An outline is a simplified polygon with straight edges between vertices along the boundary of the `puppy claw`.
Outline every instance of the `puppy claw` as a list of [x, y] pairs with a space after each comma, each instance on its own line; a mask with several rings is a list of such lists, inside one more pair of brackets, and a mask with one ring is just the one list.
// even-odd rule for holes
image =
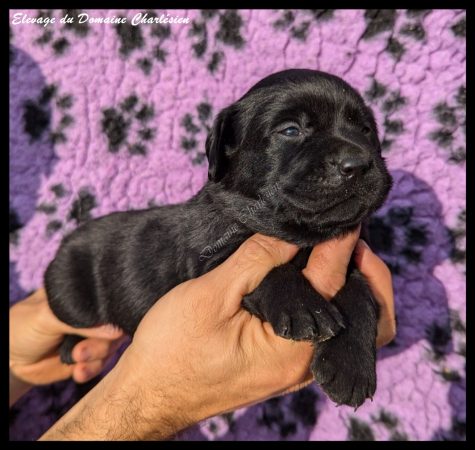
[[274, 332], [278, 335], [282, 337], [286, 338], [289, 336], [291, 329], [290, 318], [287, 314], [283, 313], [279, 317], [277, 325], [274, 327], [273, 325]]
[[85, 338], [80, 336], [74, 335], [65, 335], [64, 339], [59, 348], [59, 353], [61, 362], [65, 364], [71, 365], [76, 363], [72, 357], [72, 351], [76, 344], [85, 339]]
[[[356, 410], [365, 402], [366, 398], [370, 398], [374, 395], [376, 383], [375, 361], [369, 352], [355, 351], [348, 353], [350, 346], [349, 340], [351, 337], [347, 331], [331, 340], [319, 343], [315, 348], [315, 354], [312, 363], [312, 372], [316, 381], [332, 401], [339, 405], [344, 404], [352, 407]], [[355, 342], [351, 342], [351, 346], [355, 347]]]

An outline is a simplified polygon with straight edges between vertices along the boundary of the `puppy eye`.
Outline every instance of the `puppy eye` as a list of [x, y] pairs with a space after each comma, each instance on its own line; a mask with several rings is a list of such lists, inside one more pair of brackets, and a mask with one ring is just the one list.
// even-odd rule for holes
[[366, 135], [369, 135], [371, 132], [371, 128], [367, 126], [363, 126], [361, 130], [362, 133]]
[[283, 134], [284, 136], [291, 137], [296, 137], [300, 135], [300, 129], [294, 126], [292, 126], [286, 128], [279, 133]]

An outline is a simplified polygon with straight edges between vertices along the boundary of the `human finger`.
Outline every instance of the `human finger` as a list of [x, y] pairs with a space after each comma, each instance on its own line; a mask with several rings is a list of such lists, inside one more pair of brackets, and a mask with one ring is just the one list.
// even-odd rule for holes
[[359, 240], [355, 252], [355, 263], [366, 279], [370, 287], [379, 306], [378, 332], [377, 335], [377, 346], [380, 347], [392, 341], [396, 335], [396, 327], [394, 297], [391, 272], [383, 260], [375, 254], [363, 240]]
[[345, 282], [348, 265], [359, 236], [361, 226], [359, 226], [356, 230], [342, 237], [338, 237], [321, 243], [316, 245], [312, 251], [307, 263], [306, 269], [302, 270], [304, 275], [318, 292], [325, 298], [329, 300], [341, 289]]

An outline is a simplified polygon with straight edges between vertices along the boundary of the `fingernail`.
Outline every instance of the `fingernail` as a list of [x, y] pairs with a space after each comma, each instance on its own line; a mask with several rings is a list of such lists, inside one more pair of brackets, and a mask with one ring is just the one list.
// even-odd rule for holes
[[109, 324], [103, 326], [102, 329], [105, 334], [111, 335], [115, 335], [122, 331], [121, 330], [121, 329], [113, 325]]
[[359, 239], [359, 241], [361, 244], [362, 245], [366, 248], [371, 250], [369, 246], [363, 239]]

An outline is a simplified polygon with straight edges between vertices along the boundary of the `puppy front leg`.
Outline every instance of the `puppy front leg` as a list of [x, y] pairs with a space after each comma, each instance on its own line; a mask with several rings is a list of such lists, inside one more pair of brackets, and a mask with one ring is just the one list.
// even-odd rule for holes
[[316, 345], [311, 369], [316, 381], [330, 398], [337, 403], [352, 406], [357, 408], [368, 398], [372, 398], [376, 388], [376, 342], [378, 307], [362, 274], [354, 269], [350, 274], [345, 285], [335, 296], [332, 300], [342, 314], [345, 320], [346, 327], [334, 338]]
[[309, 340], [315, 342], [325, 341], [338, 334], [341, 328], [345, 326], [341, 314], [333, 304], [325, 300], [311, 285], [298, 268], [291, 264], [284, 264], [273, 269], [253, 292], [244, 297], [242, 304], [246, 310], [271, 324], [275, 333], [284, 338], [296, 340]]

